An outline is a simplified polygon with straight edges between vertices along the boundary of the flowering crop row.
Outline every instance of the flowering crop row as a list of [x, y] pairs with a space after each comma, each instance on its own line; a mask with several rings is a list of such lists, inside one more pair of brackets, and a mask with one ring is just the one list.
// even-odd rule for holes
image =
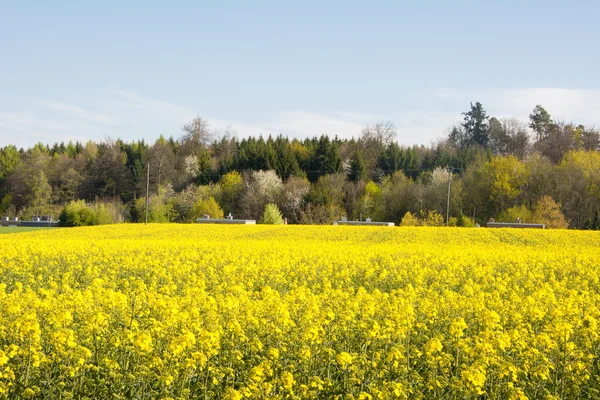
[[372, 228], [368, 227], [123, 225], [26, 233], [0, 237], [0, 398], [173, 398], [330, 398], [351, 399], [424, 398], [599, 398], [600, 387], [600, 234], [595, 232], [420, 228]]

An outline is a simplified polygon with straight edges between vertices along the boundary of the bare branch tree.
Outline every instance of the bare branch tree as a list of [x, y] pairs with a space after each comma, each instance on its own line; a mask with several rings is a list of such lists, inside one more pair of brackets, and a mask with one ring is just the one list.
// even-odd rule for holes
[[181, 128], [184, 133], [181, 142], [182, 142], [182, 146], [186, 148], [188, 154], [198, 156], [202, 150], [210, 145], [213, 135], [210, 131], [208, 121], [198, 116]]

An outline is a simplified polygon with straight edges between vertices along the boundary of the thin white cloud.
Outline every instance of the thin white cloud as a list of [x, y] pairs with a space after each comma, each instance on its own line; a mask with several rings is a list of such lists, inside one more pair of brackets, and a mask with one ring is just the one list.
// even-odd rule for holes
[[523, 89], [495, 89], [473, 90], [441, 89], [434, 90], [434, 94], [441, 102], [454, 108], [460, 105], [463, 112], [467, 109], [470, 101], [480, 101], [491, 115], [499, 117], [514, 117], [526, 120], [536, 105], [540, 104], [556, 119], [586, 124], [600, 124], [600, 90], [549, 88], [525, 88]]
[[272, 129], [294, 137], [307, 137], [318, 136], [322, 134], [344, 138], [358, 137], [361, 131], [366, 126], [366, 120], [364, 123], [356, 122], [356, 118], [344, 118], [339, 116], [305, 111], [290, 111], [276, 114], [272, 116], [272, 120], [263, 122]]
[[214, 118], [206, 118], [209, 123], [209, 127], [218, 136], [222, 135], [226, 130], [230, 130], [234, 131], [237, 137], [260, 136], [258, 135], [266, 136], [270, 135], [275, 136], [282, 132], [250, 123], [237, 122]]
[[23, 112], [6, 112], [0, 113], [0, 127], [4, 128], [8, 130], [13, 130], [25, 132], [32, 132], [49, 130], [54, 132], [59, 131], [65, 127], [65, 125], [58, 121], [43, 119], [39, 118], [35, 113], [28, 111]]
[[407, 145], [422, 144], [427, 145], [445, 136], [449, 126], [452, 126], [461, 120], [460, 113], [456, 112], [424, 111], [410, 111], [406, 112], [400, 112], [393, 115], [388, 118], [395, 123], [397, 134], [397, 141], [402, 144]]
[[65, 128], [64, 124], [60, 122], [41, 118], [32, 112], [2, 112], [0, 115], [0, 146], [11, 144], [21, 147], [26, 147], [31, 146], [40, 141], [46, 143], [49, 137], [55, 136]]
[[145, 97], [135, 92], [119, 91], [114, 91], [113, 93], [116, 98], [109, 101], [109, 105], [119, 108], [127, 112], [135, 111], [155, 115], [159, 117], [165, 117], [169, 119], [174, 118], [192, 118], [196, 115], [191, 108], [157, 100]]
[[357, 122], [372, 121], [382, 121], [386, 119], [385, 115], [373, 114], [369, 113], [349, 112], [338, 112], [333, 114], [334, 115], [346, 120]]
[[81, 119], [81, 120], [99, 123], [114, 123], [118, 122], [113, 117], [90, 111], [78, 106], [56, 101], [43, 99], [35, 99], [34, 101], [44, 108], [55, 112], [67, 118]]
[[551, 88], [460, 90], [450, 88], [429, 90], [410, 94], [415, 100], [412, 107], [402, 109], [397, 112], [378, 115], [366, 112], [354, 112], [342, 110], [337, 112], [317, 112], [306, 109], [274, 111], [258, 120], [242, 121], [235, 118], [235, 110], [225, 110], [223, 115], [216, 116], [206, 115], [190, 106], [176, 104], [147, 97], [135, 92], [121, 91], [104, 92], [99, 98], [87, 99], [87, 106], [70, 104], [54, 99], [30, 99], [26, 111], [0, 113], [0, 139], [3, 144], [14, 143], [21, 146], [30, 146], [39, 141], [51, 143], [76, 138], [82, 142], [88, 139], [101, 140], [107, 136], [126, 140], [144, 139], [151, 142], [161, 134], [180, 136], [182, 125], [198, 115], [208, 120], [212, 129], [218, 133], [229, 127], [236, 131], [239, 137], [282, 134], [291, 137], [303, 138], [326, 134], [343, 138], [358, 137], [366, 125], [388, 120], [394, 122], [398, 133], [397, 139], [402, 144], [428, 144], [446, 135], [448, 127], [462, 120], [461, 112], [466, 111], [471, 101], [481, 101], [489, 114], [501, 118], [512, 116], [525, 121], [536, 104], [541, 104], [557, 119], [590, 125], [600, 125], [600, 90], [586, 90]]

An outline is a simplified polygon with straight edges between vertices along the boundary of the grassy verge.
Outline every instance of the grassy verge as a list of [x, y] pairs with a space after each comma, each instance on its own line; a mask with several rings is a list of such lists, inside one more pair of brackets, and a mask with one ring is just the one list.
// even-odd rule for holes
[[14, 227], [16, 226], [2, 227], [0, 225], [0, 234], [19, 233], [25, 232], [32, 231], [47, 229], [51, 229], [53, 228], [45, 227]]

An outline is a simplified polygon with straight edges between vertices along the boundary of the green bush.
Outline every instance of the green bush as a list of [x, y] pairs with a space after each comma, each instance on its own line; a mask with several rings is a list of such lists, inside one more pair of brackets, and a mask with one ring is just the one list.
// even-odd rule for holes
[[412, 212], [407, 212], [402, 219], [400, 223], [400, 226], [417, 226], [421, 225], [421, 223], [418, 218], [411, 213]]
[[109, 224], [115, 223], [114, 222], [113, 216], [104, 204], [97, 204], [93, 206], [89, 205], [83, 200], [69, 202], [62, 211], [58, 219], [60, 220], [60, 226], [85, 226]]
[[211, 218], [224, 218], [224, 213], [222, 209], [213, 197], [210, 197], [204, 200], [199, 200], [194, 204], [193, 209], [193, 219], [202, 218], [207, 215]]
[[277, 206], [278, 205], [272, 204], [267, 204], [262, 218], [260, 223], [265, 224], [283, 224], [283, 219], [280, 211]]
[[475, 227], [475, 221], [471, 218], [467, 216], [466, 216], [461, 212], [456, 219], [456, 226], [461, 227]]
[[98, 225], [109, 224], [111, 224], [115, 222], [114, 220], [113, 213], [105, 204], [101, 203], [95, 206], [94, 209]]
[[[165, 223], [174, 221], [177, 216], [177, 212], [175, 211], [171, 202], [166, 202], [161, 198], [157, 196], [152, 196], [150, 199], [148, 213], [148, 222], [159, 223]], [[146, 202], [146, 198], [141, 197], [136, 200], [132, 214], [132, 218], [134, 222], [145, 222]]]
[[422, 215], [420, 219], [423, 226], [444, 226], [445, 222], [444, 217], [435, 210], [429, 210], [427, 211], [423, 210], [419, 213]]
[[534, 221], [533, 212], [524, 205], [519, 205], [521, 206], [512, 207], [498, 215], [497, 220], [500, 222], [515, 223], [518, 219], [524, 223], [530, 223]]

